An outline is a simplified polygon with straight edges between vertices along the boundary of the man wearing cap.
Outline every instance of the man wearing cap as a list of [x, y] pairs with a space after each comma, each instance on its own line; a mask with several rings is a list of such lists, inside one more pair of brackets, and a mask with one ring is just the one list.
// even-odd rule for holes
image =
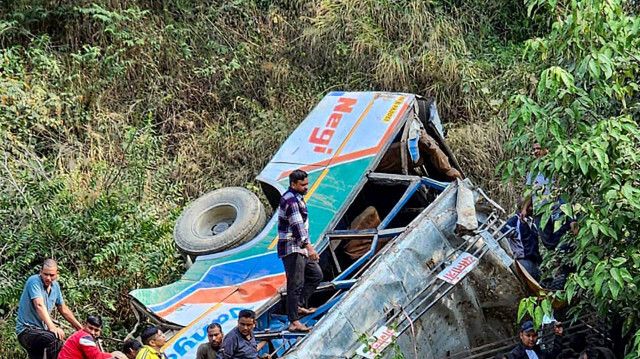
[[46, 259], [43, 263], [40, 273], [30, 276], [27, 281], [21, 296], [17, 313], [16, 332], [20, 345], [25, 348], [30, 359], [41, 359], [46, 350], [47, 358], [56, 358], [62, 346], [62, 341], [65, 337], [64, 331], [53, 322], [50, 314], [55, 306], [59, 313], [77, 330], [81, 329], [82, 325], [75, 317], [72, 312], [65, 304], [57, 278], [58, 278], [58, 269], [56, 261], [52, 259]]
[[103, 353], [98, 344], [97, 339], [101, 333], [102, 321], [100, 317], [96, 316], [88, 316], [83, 327], [68, 338], [64, 344], [58, 356], [58, 359], [103, 359], [118, 358], [117, 354]]
[[554, 337], [552, 347], [548, 350], [542, 350], [537, 344], [538, 335], [535, 329], [532, 321], [529, 320], [522, 323], [519, 333], [520, 342], [510, 353], [512, 359], [555, 359], [558, 354], [562, 351], [561, 338], [563, 334], [563, 329], [561, 323], [557, 322], [554, 325]]
[[166, 355], [161, 352], [161, 348], [165, 345], [166, 341], [164, 333], [155, 326], [150, 326], [143, 331], [141, 335], [141, 340], [144, 345], [142, 349], [140, 350], [136, 356], [136, 359], [166, 359]]

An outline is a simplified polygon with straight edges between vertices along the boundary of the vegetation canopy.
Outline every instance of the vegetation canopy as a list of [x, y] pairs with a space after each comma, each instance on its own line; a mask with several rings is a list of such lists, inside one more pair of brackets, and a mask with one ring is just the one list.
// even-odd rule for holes
[[[548, 35], [526, 41], [526, 52], [539, 72], [537, 85], [510, 98], [512, 109], [509, 120], [514, 135], [509, 142], [509, 148], [524, 154], [502, 164], [505, 178], [522, 178], [525, 172], [542, 174], [552, 180], [552, 198], [563, 198], [560, 207], [562, 218], [555, 222], [556, 230], [567, 217], [577, 219], [580, 230], [576, 237], [566, 236], [565, 241], [571, 249], [563, 264], [576, 269], [569, 275], [564, 291], [551, 295], [569, 301], [576, 315], [595, 311], [609, 320], [624, 319], [623, 334], [635, 334], [635, 349], [628, 357], [640, 357], [640, 333], [637, 322], [639, 317], [640, 251], [637, 240], [640, 233], [640, 129], [638, 122], [640, 114], [640, 20], [625, 11], [625, 3], [620, 1], [556, 1], [532, 0], [527, 2], [529, 12], [547, 9], [555, 18]], [[538, 309], [535, 301], [524, 301], [520, 313], [527, 311], [540, 322], [544, 309], [551, 309], [550, 298], [546, 298]], [[525, 153], [535, 141], [549, 150], [549, 154], [537, 160]], [[555, 201], [549, 201], [538, 209], [542, 216], [541, 226], [550, 220]]]

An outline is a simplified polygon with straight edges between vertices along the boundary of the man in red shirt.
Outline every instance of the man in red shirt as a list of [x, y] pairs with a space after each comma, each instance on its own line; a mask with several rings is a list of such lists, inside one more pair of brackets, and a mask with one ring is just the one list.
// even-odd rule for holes
[[103, 353], [96, 340], [101, 334], [102, 321], [100, 317], [96, 316], [88, 316], [83, 327], [68, 338], [64, 344], [58, 356], [58, 359], [103, 359], [120, 358], [115, 354], [107, 353]]

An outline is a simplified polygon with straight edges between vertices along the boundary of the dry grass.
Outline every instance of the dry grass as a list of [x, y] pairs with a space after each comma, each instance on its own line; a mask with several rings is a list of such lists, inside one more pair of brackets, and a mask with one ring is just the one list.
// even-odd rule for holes
[[372, 73], [366, 84], [376, 89], [418, 93], [439, 98], [445, 117], [467, 120], [477, 120], [481, 116], [473, 106], [466, 106], [464, 102], [476, 100], [463, 94], [464, 69], [472, 65], [466, 43], [463, 22], [439, 11], [430, 2], [418, 1], [409, 1], [402, 6], [374, 1], [319, 1], [310, 20], [311, 26], [305, 28], [302, 39], [311, 53], [327, 62], [346, 61], [348, 68]]
[[509, 212], [514, 210], [520, 197], [519, 190], [513, 183], [505, 183], [500, 180], [501, 174], [495, 172], [499, 163], [510, 159], [511, 155], [505, 152], [503, 145], [508, 138], [509, 134], [504, 123], [496, 120], [484, 123], [474, 124], [463, 124], [450, 129], [448, 133], [448, 142], [462, 168], [475, 184], [480, 186]]

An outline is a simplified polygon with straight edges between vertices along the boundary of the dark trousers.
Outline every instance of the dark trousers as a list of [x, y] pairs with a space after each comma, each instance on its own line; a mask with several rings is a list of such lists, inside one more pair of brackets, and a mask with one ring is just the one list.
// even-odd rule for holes
[[558, 245], [562, 237], [569, 231], [570, 227], [571, 220], [567, 219], [557, 231], [554, 231], [555, 222], [551, 217], [548, 221], [544, 229], [540, 227], [541, 221], [542, 216], [535, 216], [534, 219], [535, 224], [538, 229], [538, 234], [543, 244], [547, 249], [551, 250], [555, 249]]
[[525, 269], [535, 280], [539, 282], [541, 278], [541, 273], [539, 268], [539, 264], [535, 262], [528, 259], [517, 259], [518, 261]]
[[58, 354], [61, 349], [63, 342], [58, 339], [53, 332], [37, 328], [28, 327], [18, 335], [18, 340], [21, 346], [26, 349], [27, 352], [30, 359], [42, 359], [46, 350], [46, 359], [57, 359]]
[[289, 321], [292, 322], [299, 319], [298, 310], [299, 305], [306, 308], [308, 299], [318, 286], [323, 277], [322, 271], [318, 263], [299, 253], [292, 253], [282, 258], [285, 270], [287, 281], [287, 293], [286, 308]]

